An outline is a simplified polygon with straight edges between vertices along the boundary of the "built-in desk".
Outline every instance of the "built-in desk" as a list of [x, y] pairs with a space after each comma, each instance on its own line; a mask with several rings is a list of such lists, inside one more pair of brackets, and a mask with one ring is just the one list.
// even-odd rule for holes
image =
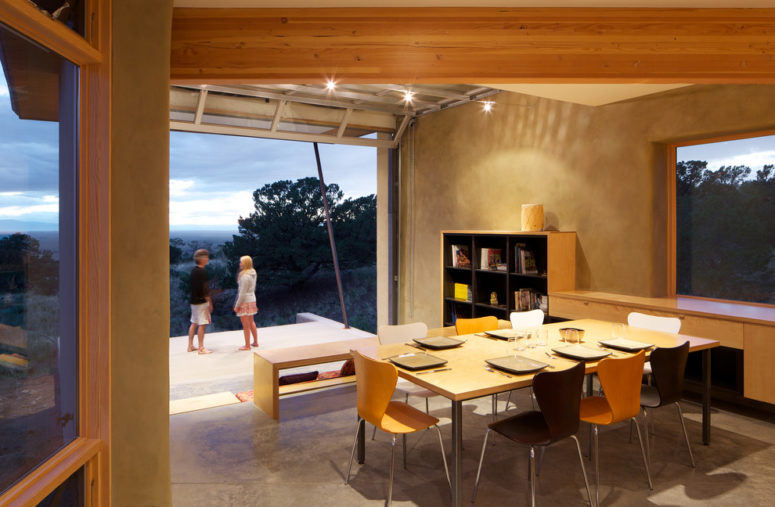
[[743, 395], [747, 398], [775, 404], [775, 308], [755, 305], [727, 303], [680, 297], [649, 298], [592, 291], [566, 291], [549, 293], [551, 316], [570, 319], [591, 318], [603, 320], [626, 322], [628, 313], [635, 311], [654, 315], [679, 318], [682, 322], [681, 333], [718, 340], [722, 346], [742, 350], [744, 361]]

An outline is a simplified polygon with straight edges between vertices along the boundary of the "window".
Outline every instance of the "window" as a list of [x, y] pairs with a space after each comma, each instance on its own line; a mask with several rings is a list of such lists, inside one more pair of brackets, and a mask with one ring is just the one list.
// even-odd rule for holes
[[77, 313], [76, 214], [78, 67], [0, 25], [0, 59], [3, 71], [0, 81], [0, 494], [77, 437], [77, 358], [76, 317]]
[[675, 224], [676, 235], [675, 258], [676, 294], [728, 300], [770, 304], [775, 304], [775, 132], [766, 132], [721, 139], [713, 139], [675, 145]]

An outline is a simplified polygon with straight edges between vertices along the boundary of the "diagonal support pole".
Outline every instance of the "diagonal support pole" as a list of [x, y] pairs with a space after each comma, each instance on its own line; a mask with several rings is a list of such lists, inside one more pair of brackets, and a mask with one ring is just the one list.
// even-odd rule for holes
[[320, 185], [322, 195], [328, 233], [331, 248], [340, 304], [342, 311], [344, 328], [349, 330], [349, 325], [343, 297], [343, 289], [341, 279], [341, 275], [339, 267], [338, 259], [330, 216], [322, 170], [321, 162], [317, 142], [313, 143], [316, 159]]

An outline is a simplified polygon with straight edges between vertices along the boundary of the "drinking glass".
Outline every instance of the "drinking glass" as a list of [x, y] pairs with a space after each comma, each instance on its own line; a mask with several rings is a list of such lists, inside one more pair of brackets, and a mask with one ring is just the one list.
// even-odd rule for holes
[[515, 333], [514, 351], [525, 351], [525, 343], [526, 336], [523, 331], [519, 331]]
[[614, 323], [613, 325], [612, 334], [613, 338], [624, 338], [625, 336], [625, 325], [621, 323]]
[[548, 346], [547, 337], [547, 329], [543, 327], [537, 327], [536, 330], [536, 346]]
[[525, 330], [526, 342], [527, 349], [531, 349], [536, 347], [538, 339], [537, 334], [537, 330], [534, 328], [529, 328]]

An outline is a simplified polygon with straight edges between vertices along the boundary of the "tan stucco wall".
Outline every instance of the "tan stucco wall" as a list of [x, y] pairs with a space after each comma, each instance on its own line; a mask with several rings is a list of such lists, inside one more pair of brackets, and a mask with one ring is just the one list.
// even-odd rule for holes
[[646, 296], [666, 294], [666, 172], [664, 143], [775, 127], [775, 86], [748, 85], [744, 86], [698, 86], [596, 108], [513, 93], [498, 93], [494, 112], [487, 116], [476, 103], [421, 117], [402, 139], [401, 181], [399, 322], [424, 321], [430, 326], [440, 326], [440, 231], [449, 229], [520, 230], [520, 204], [543, 202], [547, 227], [577, 232], [577, 287]]
[[112, 505], [171, 505], [169, 454], [169, 376], [168, 371], [169, 327], [168, 206], [169, 116], [169, 72], [171, 0], [113, 1], [113, 44], [111, 109], [111, 216], [110, 220], [111, 246], [111, 357], [110, 361], [111, 391], [110, 441]]

